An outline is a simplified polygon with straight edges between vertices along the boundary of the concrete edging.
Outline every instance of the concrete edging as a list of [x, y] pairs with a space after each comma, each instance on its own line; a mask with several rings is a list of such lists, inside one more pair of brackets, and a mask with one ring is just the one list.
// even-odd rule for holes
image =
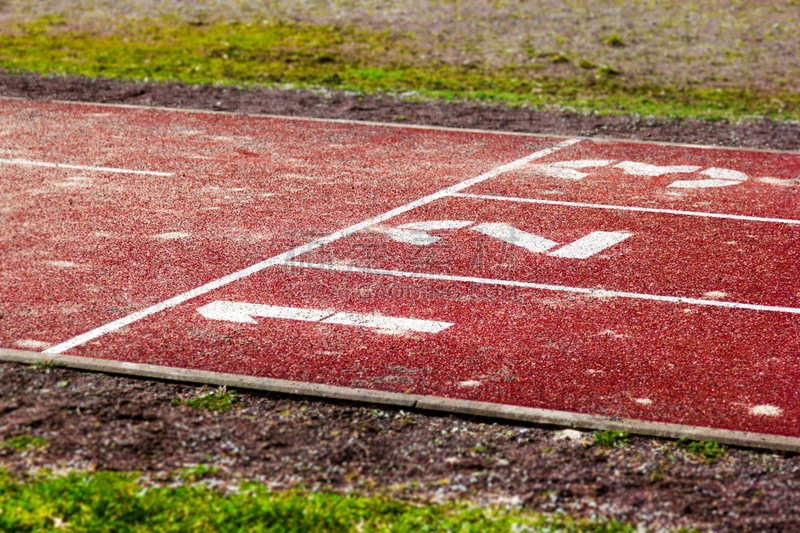
[[190, 383], [224, 386], [247, 390], [271, 392], [297, 396], [392, 406], [430, 412], [469, 415], [492, 419], [566, 427], [585, 430], [624, 430], [636, 435], [675, 439], [706, 440], [734, 446], [800, 453], [800, 438], [738, 431], [601, 416], [441, 397], [387, 392], [293, 381], [143, 364], [66, 355], [51, 355], [35, 352], [0, 348], [0, 362], [29, 364], [56, 363], [68, 368], [97, 372]]

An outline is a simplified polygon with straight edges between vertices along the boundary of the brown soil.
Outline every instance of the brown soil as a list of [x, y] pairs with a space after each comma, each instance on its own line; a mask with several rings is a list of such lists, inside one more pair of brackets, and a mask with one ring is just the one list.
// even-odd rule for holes
[[0, 95], [34, 99], [94, 102], [187, 108], [253, 114], [268, 114], [390, 122], [403, 118], [402, 123], [534, 133], [591, 136], [765, 149], [800, 150], [800, 125], [765, 120], [735, 124], [724, 121], [673, 120], [625, 116], [614, 117], [573, 113], [541, 112], [522, 107], [516, 108], [468, 103], [412, 102], [389, 96], [368, 96], [336, 91], [257, 89], [240, 90], [234, 87], [222, 87], [133, 82], [120, 80], [53, 77], [4, 73], [0, 70]]
[[[303, 485], [312, 489], [390, 494], [402, 498], [438, 501], [465, 497], [482, 503], [521, 504], [538, 511], [605, 517], [640, 523], [653, 530], [686, 526], [717, 531], [800, 531], [800, 493], [797, 489], [800, 457], [732, 449], [717, 461], [707, 461], [678, 443], [636, 437], [620, 449], [594, 446], [591, 434], [564, 433], [555, 428], [526, 427], [465, 418], [243, 393], [236, 407], [226, 412], [203, 411], [176, 404], [176, 400], [193, 398], [211, 389], [178, 384], [85, 373], [61, 368], [35, 369], [13, 364], [0, 364], [0, 441], [20, 434], [46, 438], [48, 445], [40, 450], [17, 451], [0, 446], [0, 466], [21, 474], [38, 468], [71, 469], [138, 470], [154, 481], [171, 481], [176, 469], [202, 464], [219, 466], [216, 477], [223, 485], [245, 479], [258, 480], [275, 489]], [[0, 96], [196, 108], [241, 112], [388, 121], [404, 115], [407, 123], [543, 133], [595, 135], [676, 142], [800, 150], [800, 126], [765, 122], [736, 124], [559, 114], [467, 104], [419, 103], [333, 92], [253, 90], [0, 74]]]

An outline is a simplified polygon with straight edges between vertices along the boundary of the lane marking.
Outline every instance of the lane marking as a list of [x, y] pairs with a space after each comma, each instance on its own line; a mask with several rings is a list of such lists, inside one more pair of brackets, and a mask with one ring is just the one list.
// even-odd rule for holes
[[334, 312], [318, 310], [257, 304], [243, 302], [215, 301], [197, 309], [197, 312], [206, 318], [212, 320], [254, 324], [259, 323], [251, 317], [255, 316], [260, 317], [314, 322], [330, 316]]
[[473, 224], [473, 221], [443, 220], [435, 220], [431, 221], [423, 221], [407, 223], [394, 228], [378, 227], [369, 230], [382, 233], [393, 240], [400, 242], [418, 245], [427, 245], [432, 244], [441, 240], [441, 238], [427, 233], [429, 231], [460, 229]]
[[620, 168], [629, 174], [643, 176], [657, 177], [665, 174], [680, 173], [690, 173], [699, 170], [701, 166], [691, 166], [687, 165], [681, 166], [660, 166], [637, 162], [627, 161], [623, 161], [614, 166]]
[[18, 165], [68, 169], [96, 171], [114, 173], [143, 175], [164, 176], [166, 177], [175, 175], [174, 173], [151, 171], [134, 170], [126, 169], [103, 167], [76, 165], [33, 161], [14, 158], [16, 159], [0, 159], [0, 164]]
[[317, 322], [392, 331], [411, 331], [425, 333], [437, 333], [454, 325], [454, 323], [421, 319], [388, 316], [377, 314], [366, 314], [313, 309], [255, 304], [244, 302], [214, 301], [204, 306], [197, 308], [197, 312], [206, 318], [212, 320], [240, 323], [259, 324], [252, 316], [259, 317], [311, 322]]
[[713, 218], [763, 222], [769, 222], [796, 225], [800, 225], [800, 220], [772, 218], [718, 213], [701, 212], [627, 206], [561, 201], [528, 198], [462, 193], [451, 194], [455, 198], [466, 198], [482, 200], [503, 201], [573, 207], [582, 207], [596, 209], [619, 210], [624, 211], [658, 213]]
[[503, 223], [482, 223], [470, 229], [495, 238], [500, 240], [526, 249], [534, 253], [543, 253], [558, 245], [559, 243], [518, 229]]
[[401, 229], [428, 231], [444, 230], [457, 229], [462, 229], [474, 223], [471, 221], [449, 220], [435, 220], [433, 221], [422, 221], [403, 224], [397, 227]]
[[428, 234], [424, 231], [416, 230], [393, 228], [371, 228], [372, 230], [383, 234], [395, 241], [422, 246], [432, 244], [440, 240], [442, 238]]
[[663, 302], [759, 311], [777, 312], [795, 314], [800, 314], [800, 308], [773, 306], [682, 297], [668, 296], [618, 291], [516, 281], [465, 276], [434, 274], [356, 267], [350, 266], [286, 261], [283, 265], [312, 269], [370, 274], [431, 280], [462, 282], [491, 285], [526, 288], [559, 292], [575, 293], [598, 297], [615, 297]]
[[729, 169], [712, 167], [699, 173], [716, 179], [731, 180], [737, 180], [744, 181], [748, 179], [748, 177], [745, 173], [738, 171]]
[[549, 177], [571, 180], [579, 180], [589, 175], [588, 173], [582, 172], [574, 169], [581, 169], [605, 166], [613, 162], [613, 160], [569, 160], [541, 165], [537, 165], [533, 168], [539, 173]]
[[717, 179], [703, 179], [701, 180], [678, 180], [671, 183], [666, 187], [673, 188], [696, 189], [705, 188], [715, 188], [741, 184], [741, 181]]
[[398, 215], [443, 198], [451, 196], [455, 193], [502, 174], [522, 167], [531, 162], [583, 141], [579, 138], [573, 138], [556, 144], [502, 166], [497, 167], [483, 174], [466, 180], [396, 208], [295, 248], [186, 292], [83, 333], [45, 350], [44, 353], [58, 354], [124, 327], [152, 315], [224, 286], [272, 266], [284, 263], [290, 259], [390, 219]]
[[425, 333], [437, 333], [454, 325], [454, 323], [401, 317], [393, 317], [373, 314], [372, 315], [341, 312], [321, 321], [324, 323], [335, 324], [383, 330], [398, 331], [411, 331]]
[[632, 236], [632, 233], [620, 231], [616, 232], [595, 231], [547, 255], [563, 258], [585, 259], [621, 242]]

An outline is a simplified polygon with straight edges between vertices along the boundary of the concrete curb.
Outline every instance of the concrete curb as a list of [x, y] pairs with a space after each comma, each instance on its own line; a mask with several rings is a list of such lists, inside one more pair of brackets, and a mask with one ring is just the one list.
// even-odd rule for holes
[[637, 435], [675, 439], [688, 439], [696, 441], [712, 441], [734, 446], [800, 453], [800, 438], [673, 424], [592, 415], [432, 396], [405, 394], [239, 375], [65, 355], [52, 355], [35, 352], [0, 348], [0, 361], [32, 365], [50, 362], [69, 368], [96, 372], [189, 383], [225, 386], [243, 390], [261, 391], [331, 400], [342, 400], [375, 405], [384, 405], [431, 412], [469, 415], [492, 419], [558, 426], [587, 430], [623, 430]]

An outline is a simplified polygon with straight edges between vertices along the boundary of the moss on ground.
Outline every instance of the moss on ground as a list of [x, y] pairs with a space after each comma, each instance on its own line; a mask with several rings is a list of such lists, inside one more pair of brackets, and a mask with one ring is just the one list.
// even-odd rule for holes
[[542, 74], [536, 64], [495, 67], [477, 64], [452, 64], [428, 59], [411, 45], [408, 36], [350, 26], [318, 25], [264, 21], [247, 23], [233, 22], [199, 25], [164, 19], [157, 23], [130, 22], [103, 33], [71, 29], [52, 16], [30, 24], [17, 24], [0, 33], [0, 67], [9, 71], [28, 71], [51, 75], [97, 76], [152, 81], [176, 81], [194, 84], [250, 85], [341, 89], [369, 93], [387, 92], [413, 99], [465, 100], [529, 106], [542, 109], [682, 118], [691, 117], [710, 120], [766, 117], [781, 120], [800, 120], [800, 93], [755, 93], [746, 89], [703, 87], [680, 87], [627, 83], [613, 66], [586, 64], [579, 74], [566, 79]]

